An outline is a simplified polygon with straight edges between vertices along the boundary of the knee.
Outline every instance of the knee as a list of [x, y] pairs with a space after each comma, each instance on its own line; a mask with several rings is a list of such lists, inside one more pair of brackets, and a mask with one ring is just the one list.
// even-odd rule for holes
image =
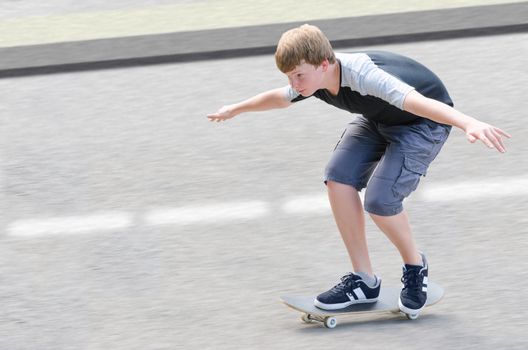
[[329, 193], [338, 191], [339, 188], [341, 184], [340, 183], [329, 180], [327, 181], [326, 182], [327, 190]]
[[330, 195], [338, 193], [348, 193], [353, 192], [357, 193], [358, 191], [354, 186], [337, 182], [329, 180], [327, 181], [326, 182], [327, 190]]

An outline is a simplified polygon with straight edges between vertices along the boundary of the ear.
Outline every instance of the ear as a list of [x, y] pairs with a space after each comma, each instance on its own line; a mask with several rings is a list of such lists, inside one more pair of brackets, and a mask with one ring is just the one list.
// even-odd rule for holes
[[322, 71], [325, 72], [327, 71], [330, 64], [328, 60], [329, 59], [324, 59], [324, 61], [319, 65], [322, 67]]

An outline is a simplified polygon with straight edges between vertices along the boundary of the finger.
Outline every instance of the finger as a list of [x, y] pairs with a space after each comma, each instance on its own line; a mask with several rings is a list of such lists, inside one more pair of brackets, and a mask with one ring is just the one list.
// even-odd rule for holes
[[487, 138], [494, 146], [499, 152], [504, 153], [505, 151], [504, 144], [503, 146], [502, 142], [500, 138], [500, 135], [496, 135], [493, 130], [492, 128], [491, 130], [487, 130], [485, 133], [487, 137]]
[[506, 149], [501, 139], [499, 138], [497, 138], [494, 144], [497, 150], [501, 152], [501, 153], [505, 153], [506, 151]]
[[481, 137], [480, 139], [487, 147], [491, 149], [494, 148], [493, 144], [485, 137]]
[[476, 137], [471, 134], [467, 134], [467, 138], [470, 143], [474, 143], [477, 139]]
[[497, 147], [502, 153], [504, 153], [506, 152], [506, 148], [503, 141], [501, 136], [500, 135], [497, 131], [494, 131], [494, 135], [496, 139], [496, 141], [500, 147], [501, 148]]
[[494, 130], [495, 131], [500, 134], [506, 137], [511, 138], [512, 136], [506, 132], [499, 128], [495, 127]]
[[212, 115], [207, 117], [212, 121], [216, 121], [216, 122], [224, 120], [224, 117], [217, 115]]
[[493, 145], [486, 136], [484, 131], [480, 133], [475, 136], [480, 140], [489, 148], [493, 148]]

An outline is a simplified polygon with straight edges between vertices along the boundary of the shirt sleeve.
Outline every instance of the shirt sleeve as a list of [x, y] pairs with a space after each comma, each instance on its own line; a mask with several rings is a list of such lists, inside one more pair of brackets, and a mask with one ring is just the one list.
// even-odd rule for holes
[[405, 98], [409, 92], [413, 91], [415, 88], [407, 84], [396, 77], [386, 72], [377, 66], [365, 53], [357, 56], [354, 60], [347, 62], [345, 66], [343, 81], [354, 90], [363, 95], [369, 95], [377, 97], [403, 110], [403, 105]]
[[306, 97], [303, 96], [298, 92], [290, 85], [288, 85], [283, 88], [283, 92], [286, 99], [291, 102], [297, 102], [302, 100], [306, 98]]

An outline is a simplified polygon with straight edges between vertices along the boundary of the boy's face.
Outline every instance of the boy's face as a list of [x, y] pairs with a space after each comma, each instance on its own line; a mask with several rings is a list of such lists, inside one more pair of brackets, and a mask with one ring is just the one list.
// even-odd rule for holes
[[296, 66], [292, 71], [286, 73], [290, 84], [293, 88], [303, 96], [309, 96], [313, 95], [316, 91], [322, 88], [323, 83], [324, 73], [327, 69], [327, 65], [324, 63], [316, 67], [303, 61], [300, 65]]

